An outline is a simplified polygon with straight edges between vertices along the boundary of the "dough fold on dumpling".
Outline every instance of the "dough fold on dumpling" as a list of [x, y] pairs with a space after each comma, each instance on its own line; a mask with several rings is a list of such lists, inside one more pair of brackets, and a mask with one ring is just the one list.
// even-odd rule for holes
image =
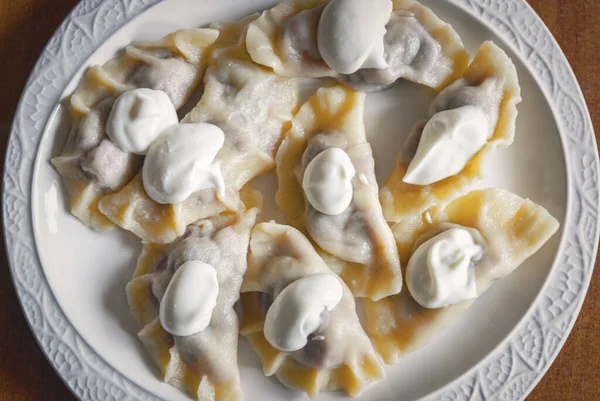
[[219, 164], [226, 188], [223, 196], [212, 189], [198, 191], [180, 204], [157, 204], [143, 190], [141, 172], [119, 192], [103, 198], [100, 202], [100, 210], [113, 222], [148, 242], [167, 243], [181, 235], [187, 225], [199, 219], [206, 218], [226, 210], [236, 210], [240, 205], [237, 192], [250, 180], [274, 167], [275, 153], [285, 129], [297, 107], [297, 84], [289, 79], [281, 77], [252, 62], [245, 48], [245, 37], [248, 24], [258, 16], [253, 15], [234, 23], [217, 23], [210, 25], [221, 33], [214, 46], [204, 78], [204, 93], [198, 104], [183, 118], [182, 123], [207, 122], [218, 126], [225, 132], [225, 141], [215, 160]]
[[[392, 233], [383, 216], [378, 197], [378, 187], [375, 176], [374, 161], [370, 145], [367, 141], [363, 120], [365, 94], [342, 86], [321, 88], [303, 105], [293, 119], [291, 128], [286, 134], [277, 154], [277, 173], [279, 185], [275, 200], [286, 216], [290, 225], [309, 235], [313, 242], [318, 245], [318, 251], [331, 268], [343, 279], [355, 296], [377, 299], [400, 292], [402, 285], [402, 278], [399, 260]], [[357, 172], [351, 181], [353, 191], [352, 200], [349, 207], [339, 215], [331, 216], [319, 212], [307, 201], [302, 186], [304, 172], [308, 164], [324, 150], [335, 147], [345, 150]]]
[[272, 68], [274, 72], [282, 76], [297, 77], [320, 77], [336, 75], [320, 56], [317, 46], [317, 29], [320, 16], [327, 0], [288, 0], [280, 3], [271, 9], [264, 11], [258, 19], [250, 24], [246, 41], [248, 51], [255, 63]]
[[461, 78], [439, 93], [431, 104], [430, 117], [441, 111], [455, 109], [464, 106], [477, 106], [482, 109], [490, 125], [487, 144], [471, 159], [460, 173], [429, 185], [416, 185], [405, 183], [403, 179], [410, 163], [416, 152], [422, 132], [427, 120], [417, 123], [410, 132], [403, 150], [398, 156], [395, 167], [386, 184], [381, 188], [380, 198], [386, 220], [392, 222], [399, 222], [413, 215], [421, 213], [434, 205], [447, 203], [468, 191], [472, 185], [482, 177], [482, 168], [487, 155], [495, 149], [509, 147], [514, 141], [517, 106], [521, 101], [521, 91], [515, 66], [505, 52], [492, 42], [482, 44], [470, 65]]
[[[559, 223], [544, 208], [505, 190], [492, 188], [468, 193], [445, 206], [437, 206], [420, 215], [414, 216], [396, 224], [393, 228], [402, 262], [406, 264], [420, 244], [448, 229], [458, 227], [477, 230], [483, 242], [483, 257], [474, 263], [477, 296], [481, 296], [495, 282], [510, 274], [529, 257], [539, 250], [558, 229]], [[457, 320], [474, 301], [465, 301], [445, 308], [429, 309], [420, 306], [413, 298], [407, 289], [400, 294], [375, 302], [368, 300], [364, 303], [367, 322], [367, 332], [379, 353], [387, 363], [394, 363], [404, 354], [427, 344], [434, 336]]]
[[290, 353], [277, 350], [266, 340], [263, 330], [266, 313], [272, 300], [289, 284], [308, 275], [333, 273], [316, 252], [308, 239], [297, 230], [291, 227], [274, 223], [261, 223], [254, 228], [251, 238], [247, 271], [242, 288], [243, 323], [241, 331], [261, 358], [266, 376], [275, 375], [286, 386], [306, 392], [313, 399], [322, 391], [342, 390], [350, 395], [358, 395], [368, 384], [382, 379], [384, 375], [382, 365], [369, 340], [361, 326], [355, 310], [355, 300], [347, 286], [340, 280], [343, 290], [342, 301], [329, 313], [327, 326], [310, 339], [303, 349]]
[[318, 77], [331, 76], [359, 90], [368, 91], [380, 90], [391, 85], [399, 79], [406, 79], [439, 90], [460, 77], [468, 65], [469, 57], [459, 36], [449, 24], [443, 22], [428, 8], [413, 0], [394, 0], [392, 16], [386, 27], [387, 32], [384, 38], [385, 58], [390, 67], [382, 69], [362, 69], [350, 75], [337, 74], [323, 60], [317, 47], [317, 27], [327, 0], [288, 0], [263, 13], [249, 28], [247, 40], [248, 51], [256, 63], [272, 68], [277, 73], [284, 76], [301, 77]]
[[[228, 213], [198, 221], [187, 227], [186, 232], [174, 242], [168, 245], [151, 243], [145, 243], [132, 280], [127, 286], [127, 296], [132, 313], [142, 328], [138, 336], [153, 360], [158, 366], [166, 382], [191, 394], [203, 401], [234, 401], [242, 399], [237, 354], [239, 328], [238, 319], [233, 307], [239, 297], [239, 293], [247, 263], [246, 259], [251, 230], [254, 225], [258, 209], [252, 208], [239, 214]], [[160, 302], [175, 271], [180, 265], [191, 260], [196, 260], [209, 264], [216, 269], [219, 288], [216, 304], [208, 327], [199, 333], [184, 337], [172, 336], [162, 327], [159, 317]]]
[[122, 55], [101, 65], [95, 65], [88, 70], [67, 102], [71, 120], [71, 131], [61, 154], [51, 161], [63, 179], [70, 201], [72, 214], [90, 227], [103, 231], [115, 227], [98, 209], [98, 202], [104, 195], [116, 192], [132, 179], [141, 166], [142, 157], [121, 151], [108, 137], [105, 131], [105, 125], [115, 100], [123, 92], [138, 88], [149, 88], [166, 92], [177, 109], [183, 106], [197, 86], [204, 74], [208, 50], [217, 38], [218, 31], [211, 29], [189, 29], [174, 32], [155, 42], [135, 42], [126, 47]]

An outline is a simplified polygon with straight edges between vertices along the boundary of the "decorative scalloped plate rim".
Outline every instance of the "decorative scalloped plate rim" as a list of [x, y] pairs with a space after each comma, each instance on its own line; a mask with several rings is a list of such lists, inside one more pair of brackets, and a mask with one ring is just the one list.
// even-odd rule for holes
[[[569, 202], [563, 236], [556, 261], [543, 287], [532, 306], [509, 336], [481, 362], [460, 377], [427, 397], [427, 399], [462, 400], [523, 399], [539, 381], [559, 352], [573, 326], [583, 302], [592, 275], [598, 243], [599, 162], [594, 132], [585, 101], [572, 70], [559, 46], [541, 20], [524, 0], [447, 0], [485, 23], [511, 46], [533, 73], [553, 109], [557, 121], [568, 167], [567, 187]], [[6, 248], [15, 288], [28, 322], [48, 360], [73, 393], [81, 400], [159, 400], [113, 369], [83, 340], [62, 312], [44, 276], [34, 239], [31, 211], [31, 189], [36, 151], [24, 152], [25, 148], [37, 150], [42, 134], [60, 96], [74, 74], [99, 45], [130, 20], [161, 0], [82, 0], [73, 10], [49, 41], [28, 80], [15, 116], [7, 147], [3, 185], [3, 213]], [[528, 332], [531, 324], [543, 327], [543, 354], [537, 364], [523, 364], [520, 371], [492, 392], [483, 385], [480, 373], [484, 368], [498, 362], [506, 355], [513, 355]], [[99, 12], [116, 9], [120, 10], [103, 30], [89, 29], [74, 21], [79, 16], [92, 16], [92, 25]], [[77, 32], [83, 40], [76, 50], [63, 47], [64, 41]], [[62, 52], [70, 62], [50, 69], [50, 61]], [[576, 270], [581, 273], [580, 282], [572, 288], [569, 273]], [[42, 318], [42, 326], [52, 326], [51, 331], [34, 329]], [[43, 81], [59, 80], [58, 86], [44, 86]], [[61, 339], [68, 337], [76, 347], [67, 346]], [[67, 358], [78, 354], [86, 354], [87, 358]], [[17, 266], [27, 266], [25, 270], [17, 270]]]

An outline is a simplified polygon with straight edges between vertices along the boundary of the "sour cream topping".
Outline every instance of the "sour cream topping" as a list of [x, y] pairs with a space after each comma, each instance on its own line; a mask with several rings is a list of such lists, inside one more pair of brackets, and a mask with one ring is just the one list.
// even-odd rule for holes
[[217, 126], [205, 123], [196, 123], [194, 124], [180, 124], [169, 127], [151, 146], [144, 161], [142, 176], [144, 187], [148, 195], [155, 201], [162, 204], [176, 204], [181, 203], [197, 191], [214, 188], [221, 194], [224, 190], [223, 178], [219, 164], [215, 159], [217, 154], [224, 144], [224, 132]]
[[476, 106], [464, 106], [459, 108], [438, 112], [429, 120], [425, 126], [415, 155], [411, 162], [403, 179], [406, 183], [418, 185], [429, 185], [459, 173], [463, 170], [471, 158], [477, 154], [486, 144], [489, 127], [489, 123], [482, 109]]
[[191, 260], [182, 264], [175, 272], [160, 303], [159, 317], [162, 326], [169, 333], [176, 336], [184, 337], [193, 335], [203, 331], [209, 326], [213, 311], [216, 305], [219, 288], [215, 267], [197, 260]]
[[291, 283], [279, 293], [268, 310], [266, 315], [264, 327], [264, 335], [271, 345], [277, 349], [286, 352], [291, 352], [299, 350], [305, 347], [308, 340], [308, 336], [325, 327], [328, 322], [328, 315], [341, 301], [343, 290], [338, 278], [334, 275], [325, 273], [306, 276]]
[[302, 186], [306, 197], [313, 208], [322, 213], [329, 215], [337, 215], [348, 209], [353, 197], [353, 191], [352, 180], [356, 173], [355, 168], [350, 158], [346, 152], [339, 148], [328, 148], [320, 153], [310, 162], [306, 168], [303, 178]]
[[441, 233], [425, 242], [416, 249], [409, 261], [406, 273], [406, 279], [408, 290], [417, 303], [426, 308], [433, 309], [442, 308], [468, 300], [475, 299], [477, 295], [477, 291], [475, 278], [474, 263], [480, 259], [484, 249], [475, 242], [470, 232], [462, 228], [452, 228]]
[[164, 130], [178, 122], [177, 112], [168, 95], [164, 91], [140, 88], [125, 92], [114, 102], [106, 127], [106, 132], [115, 145], [125, 152], [142, 155], [146, 154], [150, 146]]
[[319, 21], [317, 37], [318, 49], [324, 61], [335, 71], [342, 74], [351, 74], [362, 68], [368, 68], [383, 69], [389, 66], [385, 59], [384, 44], [385, 27], [390, 19], [393, 6], [391, 0], [331, 0], [324, 9]]

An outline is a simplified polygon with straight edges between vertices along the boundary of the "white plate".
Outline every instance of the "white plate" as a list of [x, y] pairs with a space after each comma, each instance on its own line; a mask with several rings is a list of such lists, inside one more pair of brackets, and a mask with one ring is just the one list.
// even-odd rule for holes
[[[561, 222], [561, 230], [540, 251], [512, 275], [491, 289], [461, 320], [424, 349], [406, 356], [400, 363], [387, 369], [388, 379], [372, 387], [357, 399], [366, 401], [431, 400], [518, 400], [524, 398], [552, 363], [572, 327], [589, 284], [598, 241], [598, 157], [590, 118], [579, 88], [566, 59], [547, 29], [524, 0], [432, 0], [422, 1], [458, 31], [471, 53], [486, 39], [492, 39], [505, 48], [517, 66], [523, 91], [515, 143], [511, 148], [494, 153], [484, 185], [505, 187], [544, 206]], [[8, 145], [3, 198], [6, 243], [16, 289], [33, 332], [54, 368], [81, 400], [188, 400], [186, 396], [160, 381], [135, 336], [138, 328], [129, 313], [123, 288], [130, 278], [140, 243], [131, 235], [119, 232], [104, 236], [90, 231], [68, 213], [65, 194], [60, 179], [47, 160], [58, 152], [65, 139], [67, 120], [57, 101], [72, 91], [85, 66], [106, 61], [121, 47], [135, 39], [155, 39], [178, 28], [204, 25], [214, 20], [238, 18], [271, 5], [274, 0], [165, 0], [83, 0], [63, 23], [45, 49], [25, 89]], [[368, 96], [366, 124], [377, 162], [377, 174], [381, 184], [390, 171], [394, 158], [410, 125], [425, 113], [432, 94], [415, 85], [400, 82], [394, 89]], [[274, 380], [263, 378], [258, 359], [241, 339], [240, 364], [246, 400], [304, 399], [303, 395], [286, 389]], [[265, 193], [272, 193], [272, 176], [261, 179]], [[342, 399], [339, 394], [321, 396], [320, 400]]]

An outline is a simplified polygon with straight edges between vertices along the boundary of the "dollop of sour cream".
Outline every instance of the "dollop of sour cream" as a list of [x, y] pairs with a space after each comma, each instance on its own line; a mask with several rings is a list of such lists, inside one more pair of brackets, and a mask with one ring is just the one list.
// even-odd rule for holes
[[286, 352], [291, 352], [299, 350], [306, 346], [309, 335], [325, 327], [328, 321], [328, 315], [341, 301], [343, 290], [338, 278], [332, 274], [315, 274], [298, 279], [287, 286], [277, 296], [268, 310], [265, 318], [264, 333], [265, 337], [274, 348]]
[[302, 185], [305, 195], [310, 204], [318, 211], [324, 214], [331, 215], [337, 215], [348, 209], [353, 197], [353, 191], [352, 180], [356, 173], [355, 168], [349, 156], [344, 150], [335, 147], [326, 149], [313, 158], [306, 168], [304, 173]]
[[325, 62], [335, 71], [342, 74], [351, 74], [362, 68], [384, 69], [389, 66], [385, 59], [384, 43], [385, 27], [390, 19], [393, 5], [391, 0], [331, 0], [324, 9], [319, 21], [317, 37], [318, 50]]
[[489, 127], [489, 123], [482, 109], [476, 106], [464, 106], [459, 108], [438, 112], [425, 125], [416, 153], [409, 165], [403, 181], [410, 184], [421, 185], [429, 185], [461, 172], [472, 157], [476, 155], [486, 144]]
[[441, 233], [425, 242], [416, 249], [409, 261], [406, 273], [406, 279], [408, 290], [417, 303], [426, 308], [433, 309], [442, 308], [468, 300], [475, 299], [477, 295], [477, 291], [473, 264], [481, 258], [483, 251], [482, 246], [476, 244], [470, 232], [462, 228], [452, 228]]
[[106, 132], [115, 145], [125, 152], [142, 155], [146, 154], [151, 144], [169, 127], [179, 122], [176, 110], [168, 95], [164, 91], [140, 88], [125, 92], [118, 97], [113, 106], [106, 125]]
[[224, 132], [217, 126], [205, 123], [196, 123], [194, 124], [178, 124], [169, 128], [151, 145], [144, 162], [142, 174], [144, 187], [148, 195], [156, 202], [162, 204], [177, 204], [182, 202], [195, 192], [205, 189], [215, 188], [221, 195], [224, 190], [224, 183], [219, 163], [215, 162], [215, 157], [224, 144]]
[[176, 336], [184, 337], [193, 335], [203, 331], [209, 326], [216, 303], [219, 290], [219, 285], [215, 268], [210, 265], [197, 260], [191, 260], [182, 264], [175, 272], [160, 303], [159, 317], [162, 327], [169, 333]]

